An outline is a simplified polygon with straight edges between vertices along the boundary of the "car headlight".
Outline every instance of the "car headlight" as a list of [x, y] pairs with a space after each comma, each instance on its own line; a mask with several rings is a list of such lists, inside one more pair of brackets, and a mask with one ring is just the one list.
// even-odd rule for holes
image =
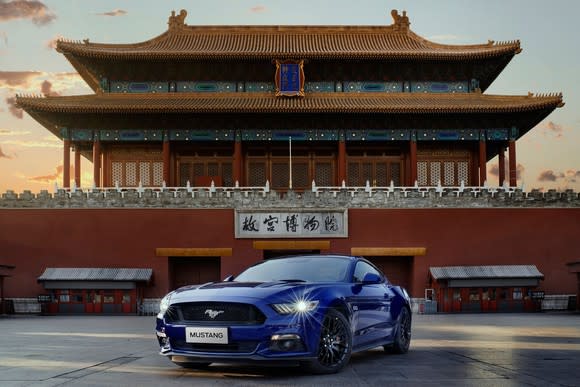
[[273, 309], [280, 314], [305, 313], [311, 312], [316, 309], [320, 301], [314, 300], [299, 300], [289, 303], [272, 304]]
[[174, 292], [171, 292], [169, 293], [161, 299], [159, 307], [159, 313], [163, 314], [168, 308], [170, 304], [170, 300], [173, 293]]

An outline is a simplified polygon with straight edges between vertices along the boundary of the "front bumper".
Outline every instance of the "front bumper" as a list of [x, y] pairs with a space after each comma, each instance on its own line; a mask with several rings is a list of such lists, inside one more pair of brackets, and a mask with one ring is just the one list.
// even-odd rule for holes
[[168, 324], [162, 317], [158, 315], [156, 332], [160, 347], [160, 354], [168, 357], [175, 362], [215, 362], [294, 361], [315, 359], [320, 335], [320, 324], [316, 318], [310, 317], [299, 319], [295, 316], [276, 316], [259, 325], [219, 325], [227, 328], [228, 336], [228, 344], [220, 344], [188, 343], [186, 339], [186, 327], [208, 327], [208, 325], [180, 324]]

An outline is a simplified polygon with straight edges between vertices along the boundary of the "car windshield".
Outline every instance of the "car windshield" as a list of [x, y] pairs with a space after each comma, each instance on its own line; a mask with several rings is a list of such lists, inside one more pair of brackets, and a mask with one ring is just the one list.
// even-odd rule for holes
[[238, 282], [272, 282], [276, 281], [299, 282], [345, 282], [350, 262], [349, 258], [337, 257], [315, 256], [307, 256], [305, 257], [294, 257], [274, 259], [267, 260], [247, 269], [234, 279]]

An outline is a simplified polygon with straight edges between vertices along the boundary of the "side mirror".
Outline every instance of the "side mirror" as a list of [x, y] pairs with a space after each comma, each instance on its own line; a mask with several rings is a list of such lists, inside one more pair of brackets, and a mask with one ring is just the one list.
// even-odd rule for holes
[[364, 277], [362, 283], [364, 284], [376, 284], [381, 282], [382, 281], [381, 276], [375, 273], [366, 273]]
[[235, 277], [233, 275], [229, 275], [225, 278], [224, 278], [223, 282], [229, 282], [233, 281]]

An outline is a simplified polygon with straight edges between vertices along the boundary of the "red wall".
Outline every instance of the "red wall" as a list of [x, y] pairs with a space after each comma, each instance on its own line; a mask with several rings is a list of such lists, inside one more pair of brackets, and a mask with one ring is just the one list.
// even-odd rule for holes
[[[233, 255], [221, 259], [221, 276], [238, 273], [242, 268], [262, 258], [262, 251], [253, 249], [251, 239], [234, 239], [233, 210], [228, 209], [1, 209], [0, 214], [0, 264], [15, 265], [12, 276], [5, 279], [5, 297], [34, 297], [45, 290], [36, 281], [46, 267], [132, 267], [153, 268], [155, 284], [145, 292], [144, 297], [158, 297], [163, 295], [169, 288], [167, 258], [154, 255], [157, 247], [232, 247]], [[351, 247], [426, 247], [427, 255], [414, 257], [412, 285], [412, 294], [416, 297], [422, 296], [427, 283], [429, 266], [512, 264], [535, 264], [545, 277], [540, 286], [548, 294], [576, 293], [576, 278], [568, 272], [566, 263], [579, 260], [580, 254], [577, 239], [580, 234], [580, 209], [351, 209], [348, 213], [349, 238], [332, 239], [330, 252], [350, 253]]]

